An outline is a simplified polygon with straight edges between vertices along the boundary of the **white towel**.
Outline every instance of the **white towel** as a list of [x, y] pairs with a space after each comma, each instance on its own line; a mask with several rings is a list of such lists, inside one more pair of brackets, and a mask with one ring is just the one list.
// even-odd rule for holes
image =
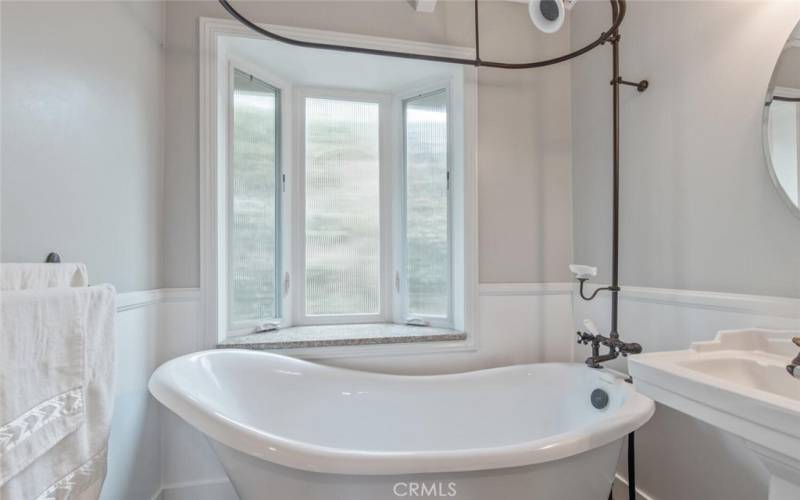
[[0, 268], [0, 290], [6, 291], [60, 287], [88, 287], [88, 273], [85, 265], [78, 263], [1, 263]]
[[[77, 427], [57, 441], [46, 451], [43, 446], [35, 451], [45, 451], [26, 467], [0, 483], [0, 499], [11, 500], [97, 499], [105, 475], [106, 450], [113, 402], [113, 388], [115, 291], [109, 284], [91, 287], [2, 293], [0, 297], [4, 313], [9, 307], [9, 298], [16, 302], [37, 295], [46, 297], [48, 304], [59, 299], [70, 301], [80, 311], [78, 323], [83, 324], [83, 340], [81, 352], [82, 376], [79, 382], [82, 399], [82, 418]], [[32, 372], [43, 370], [49, 376], [41, 385], [31, 386], [30, 381], [39, 375], [28, 373], [23, 375], [25, 382], [11, 379], [23, 372], [6, 370], [6, 364], [0, 364], [0, 410], [4, 411], [11, 397], [20, 400], [30, 391], [39, 392], [45, 386], [53, 394], [73, 384], [73, 368], [54, 371], [53, 366], [72, 366], [62, 360], [61, 354], [49, 352], [46, 360], [41, 358]], [[21, 331], [11, 332], [4, 328], [0, 335], [0, 358], [16, 358], [6, 352], [28, 343]], [[42, 308], [40, 314], [55, 313], [52, 308]], [[74, 347], [61, 347], [74, 355]], [[49, 336], [55, 336], [60, 331], [49, 330]], [[70, 330], [62, 328], [61, 333], [70, 334]], [[71, 412], [62, 412], [61, 416], [66, 418]], [[8, 471], [0, 471], [0, 475], [7, 476]], [[7, 458], [0, 459], [0, 467]], [[0, 422], [4, 418], [0, 412]]]

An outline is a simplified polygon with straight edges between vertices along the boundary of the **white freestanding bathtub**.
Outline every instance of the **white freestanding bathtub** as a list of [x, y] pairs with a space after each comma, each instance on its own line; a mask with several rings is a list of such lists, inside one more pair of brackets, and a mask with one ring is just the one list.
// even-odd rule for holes
[[[537, 364], [506, 367], [449, 375], [423, 376], [384, 375], [329, 367], [270, 353], [240, 350], [220, 350], [195, 353], [169, 361], [156, 370], [149, 383], [150, 391], [161, 403], [208, 436], [241, 500], [368, 500], [454, 497], [461, 500], [607, 500], [624, 436], [648, 421], [655, 404], [615, 375], [578, 364]], [[589, 396], [598, 388], [609, 396], [606, 407], [596, 410]], [[595, 394], [602, 404], [602, 393]]]

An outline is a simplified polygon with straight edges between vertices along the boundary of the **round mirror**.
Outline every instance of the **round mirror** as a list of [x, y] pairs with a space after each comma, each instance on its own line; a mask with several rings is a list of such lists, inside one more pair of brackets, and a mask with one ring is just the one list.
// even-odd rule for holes
[[800, 217], [800, 24], [799, 22], [786, 44], [775, 67], [766, 97], [764, 117], [764, 145], [770, 174], [779, 191], [795, 213]]

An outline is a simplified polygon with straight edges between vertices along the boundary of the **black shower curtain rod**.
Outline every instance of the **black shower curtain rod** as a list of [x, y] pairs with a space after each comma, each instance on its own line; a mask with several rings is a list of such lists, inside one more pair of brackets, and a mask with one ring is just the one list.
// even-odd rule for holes
[[617, 34], [626, 12], [626, 0], [610, 0], [612, 11], [612, 23], [608, 30], [600, 34], [597, 39], [585, 46], [567, 54], [557, 57], [543, 60], [524, 63], [512, 63], [489, 61], [485, 61], [480, 58], [480, 45], [478, 0], [474, 0], [475, 58], [462, 58], [430, 55], [341, 45], [303, 41], [284, 36], [268, 30], [251, 21], [235, 9], [228, 0], [219, 0], [219, 2], [231, 16], [250, 29], [268, 38], [292, 45], [308, 48], [321, 49], [411, 59], [466, 65], [478, 67], [486, 67], [506, 69], [529, 69], [547, 66], [567, 61], [590, 51], [596, 47], [612, 40]]

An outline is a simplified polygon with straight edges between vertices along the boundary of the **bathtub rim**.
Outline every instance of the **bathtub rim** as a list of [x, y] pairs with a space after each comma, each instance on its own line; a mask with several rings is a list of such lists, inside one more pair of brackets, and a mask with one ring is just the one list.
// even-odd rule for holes
[[251, 456], [287, 467], [310, 472], [353, 475], [386, 475], [475, 471], [527, 466], [563, 459], [605, 445], [622, 438], [648, 421], [656, 409], [653, 401], [635, 391], [632, 384], [625, 383], [622, 377], [611, 371], [595, 372], [604, 379], [620, 385], [626, 393], [625, 403], [616, 412], [616, 418], [605, 418], [597, 422], [590, 428], [582, 427], [534, 440], [502, 446], [448, 450], [410, 451], [368, 451], [329, 447], [283, 437], [233, 420], [209, 405], [193, 398], [165, 380], [179, 363], [208, 356], [243, 355], [265, 356], [268, 360], [275, 357], [305, 366], [350, 373], [362, 376], [418, 379], [462, 376], [545, 365], [569, 367], [595, 371], [579, 363], [539, 363], [514, 365], [441, 375], [394, 375], [329, 366], [270, 352], [229, 349], [194, 352], [163, 363], [153, 374], [148, 384], [149, 391], [159, 402], [186, 422], [209, 437], [229, 447]]

